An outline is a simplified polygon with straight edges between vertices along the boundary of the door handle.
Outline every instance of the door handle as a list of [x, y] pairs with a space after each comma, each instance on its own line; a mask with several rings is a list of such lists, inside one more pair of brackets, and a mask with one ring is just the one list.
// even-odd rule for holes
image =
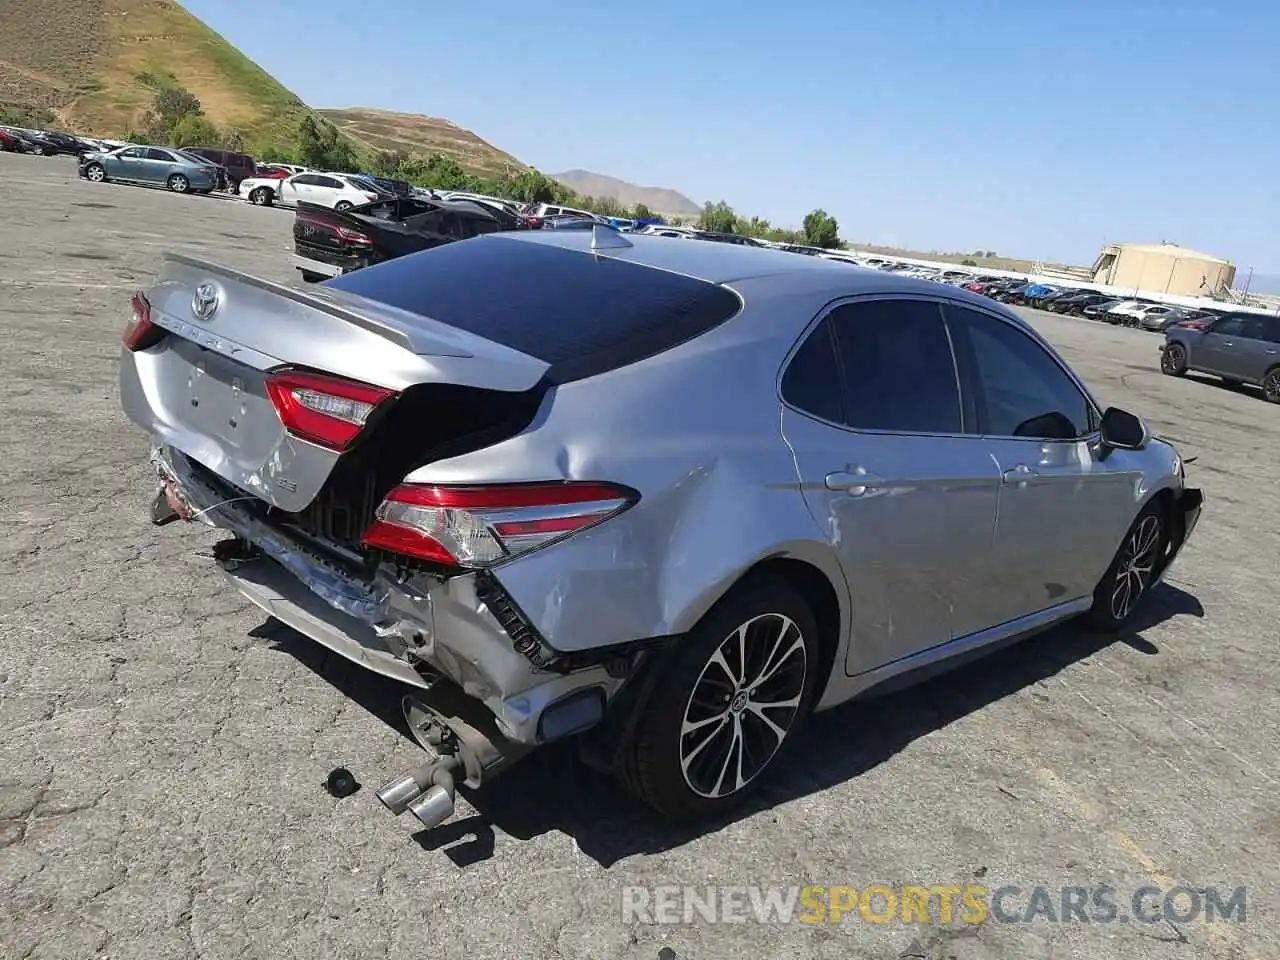
[[870, 489], [878, 486], [883, 482], [882, 478], [867, 472], [862, 466], [850, 465], [844, 470], [828, 473], [825, 478], [824, 483], [827, 490], [845, 492], [852, 496], [860, 496], [864, 494]]
[[1013, 468], [1003, 472], [1001, 478], [1003, 483], [1008, 484], [1016, 484], [1020, 487], [1025, 486], [1028, 481], [1037, 478], [1039, 475], [1036, 471], [1024, 464], [1019, 464]]

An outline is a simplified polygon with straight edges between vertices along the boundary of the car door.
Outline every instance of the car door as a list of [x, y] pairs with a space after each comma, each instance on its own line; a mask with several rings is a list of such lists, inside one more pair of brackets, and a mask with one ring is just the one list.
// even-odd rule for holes
[[992, 571], [1004, 587], [994, 594], [996, 622], [1009, 622], [1091, 594], [1104, 573], [1134, 513], [1135, 486], [1142, 478], [1124, 456], [1100, 457], [1095, 441], [1101, 418], [1095, 404], [1062, 362], [1018, 321], [953, 303], [945, 308], [967, 400], [975, 412], [976, 430], [997, 466], [1000, 477]]
[[135, 181], [145, 180], [144, 168], [146, 152], [146, 147], [137, 146], [128, 148], [109, 155], [105, 158], [104, 163], [108, 176], [112, 178]]
[[[342, 197], [347, 188], [346, 184], [336, 178], [322, 175], [315, 175], [307, 188], [307, 194], [303, 198], [308, 202], [333, 207]], [[355, 203], [354, 199], [348, 201]]]
[[177, 159], [167, 151], [156, 148], [147, 148], [145, 157], [140, 163], [140, 168], [142, 179], [149, 183], [161, 184], [165, 183], [169, 175], [174, 172]]
[[312, 174], [300, 174], [280, 181], [277, 190], [278, 200], [283, 203], [295, 204], [301, 201], [310, 201], [310, 192], [313, 182], [318, 178]]
[[1219, 324], [1215, 324], [1210, 333], [1211, 345], [1214, 355], [1217, 371], [1226, 376], [1254, 383], [1260, 383], [1265, 373], [1277, 360], [1276, 344], [1266, 339], [1266, 324], [1272, 318], [1260, 316], [1237, 316], [1229, 328], [1235, 333], [1223, 333], [1219, 331]]
[[1203, 336], [1192, 357], [1192, 365], [1197, 369], [1223, 376], [1241, 378], [1245, 376], [1237, 369], [1243, 366], [1239, 354], [1244, 351], [1241, 343], [1252, 318], [1242, 314], [1230, 314], [1216, 321]]
[[839, 559], [851, 592], [853, 619], [845, 670], [853, 676], [921, 652], [982, 628], [987, 575], [1000, 476], [982, 442], [965, 434], [956, 369], [939, 306], [934, 300], [874, 297], [839, 303], [819, 320], [792, 357], [782, 377], [783, 433], [792, 451], [807, 505]]

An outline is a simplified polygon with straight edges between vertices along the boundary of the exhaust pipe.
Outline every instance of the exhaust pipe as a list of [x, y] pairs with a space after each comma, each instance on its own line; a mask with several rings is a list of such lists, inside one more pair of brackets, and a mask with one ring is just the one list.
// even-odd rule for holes
[[432, 760], [384, 784], [377, 792], [377, 797], [392, 814], [398, 816], [409, 810], [427, 826], [433, 826], [452, 815], [455, 791], [453, 771], [462, 764], [456, 754]]

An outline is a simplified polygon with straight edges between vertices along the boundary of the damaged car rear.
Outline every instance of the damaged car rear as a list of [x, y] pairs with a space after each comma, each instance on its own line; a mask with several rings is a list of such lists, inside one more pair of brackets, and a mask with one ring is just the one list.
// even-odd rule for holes
[[[451, 816], [458, 783], [478, 787], [538, 745], [576, 736], [591, 764], [616, 773], [645, 801], [670, 816], [713, 815], [754, 788], [808, 711], [833, 706], [892, 676], [1087, 613], [1116, 628], [1174, 559], [1200, 514], [1199, 491], [1185, 488], [1179, 455], [1121, 410], [1102, 414], [1045, 343], [1010, 312], [963, 291], [765, 250], [634, 237], [597, 230], [496, 233], [434, 247], [299, 290], [170, 254], [155, 285], [137, 294], [123, 338], [120, 392], [127, 415], [151, 435], [158, 486], [152, 521], [195, 520], [227, 532], [214, 554], [233, 586], [265, 612], [349, 660], [412, 687], [402, 706], [425, 760], [377, 792], [385, 806], [432, 826]], [[934, 339], [893, 342], [883, 362], [945, 360], [910, 383], [908, 420], [891, 429], [862, 431], [847, 412], [829, 329], [836, 310], [888, 303], [907, 311], [901, 318], [846, 329]], [[995, 447], [982, 398], [960, 404], [953, 348], [980, 319], [1063, 379], [1056, 394], [1029, 392], [1065, 405], [1033, 416], [1023, 441]], [[1028, 509], [1064, 539], [1048, 549], [1026, 538]], [[918, 406], [930, 376], [954, 408]], [[1037, 467], [1010, 463], [1031, 445]], [[941, 440], [928, 420], [939, 417], [952, 427]], [[1020, 411], [1016, 390], [999, 401]]]

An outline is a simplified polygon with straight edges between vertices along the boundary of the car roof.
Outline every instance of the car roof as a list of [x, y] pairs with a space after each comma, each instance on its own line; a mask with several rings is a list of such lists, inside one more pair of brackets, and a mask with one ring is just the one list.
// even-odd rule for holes
[[592, 251], [591, 245], [596, 231], [523, 231], [502, 233], [513, 242], [545, 244], [621, 260], [689, 276], [719, 285], [732, 285], [743, 281], [766, 279], [781, 289], [791, 285], [807, 294], [828, 294], [834, 298], [864, 293], [922, 295], [935, 299], [944, 292], [946, 298], [971, 303], [986, 310], [996, 310], [1026, 326], [1017, 314], [993, 304], [990, 299], [958, 287], [940, 287], [937, 283], [821, 258], [762, 247], [702, 241], [673, 244], [668, 238], [638, 234], [619, 234], [604, 226], [599, 229], [630, 244]]

